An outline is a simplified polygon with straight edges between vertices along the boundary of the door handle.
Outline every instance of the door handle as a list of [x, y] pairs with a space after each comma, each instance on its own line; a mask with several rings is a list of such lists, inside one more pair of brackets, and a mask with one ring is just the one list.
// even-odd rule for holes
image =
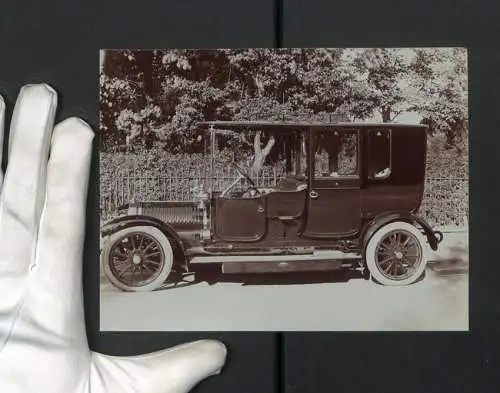
[[313, 190], [310, 193], [310, 198], [314, 199], [318, 198], [319, 195], [318, 192], [317, 192]]
[[258, 214], [259, 213], [263, 213], [264, 212], [264, 208], [261, 206], [260, 205], [257, 209]]

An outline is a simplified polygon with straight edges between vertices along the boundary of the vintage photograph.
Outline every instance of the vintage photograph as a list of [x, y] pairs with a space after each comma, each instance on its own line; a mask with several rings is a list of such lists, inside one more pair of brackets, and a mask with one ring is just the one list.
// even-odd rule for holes
[[100, 263], [100, 329], [110, 331], [257, 331], [468, 330], [469, 212], [469, 178], [467, 49], [461, 48], [245, 48], [241, 49], [210, 49], [102, 50], [100, 54]]

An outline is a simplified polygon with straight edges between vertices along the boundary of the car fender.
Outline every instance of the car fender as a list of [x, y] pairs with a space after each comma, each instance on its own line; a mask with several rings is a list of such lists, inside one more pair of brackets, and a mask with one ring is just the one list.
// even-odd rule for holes
[[385, 225], [395, 221], [403, 221], [415, 225], [415, 223], [421, 226], [432, 250], [436, 251], [439, 243], [443, 240], [443, 235], [440, 231], [436, 231], [422, 218], [411, 212], [390, 212], [386, 213], [383, 213], [373, 218], [367, 225], [362, 232], [361, 236], [363, 248], [362, 246], [363, 258], [364, 256], [364, 251], [370, 239], [376, 231]]
[[186, 257], [185, 248], [181, 238], [172, 226], [156, 218], [144, 215], [127, 215], [110, 220], [103, 224], [100, 230], [102, 242], [104, 242], [106, 238], [112, 234], [117, 232], [122, 229], [135, 226], [146, 225], [155, 227], [160, 230], [170, 239], [176, 244], [172, 244], [177, 258], [183, 258], [179, 261], [183, 267], [186, 267]]

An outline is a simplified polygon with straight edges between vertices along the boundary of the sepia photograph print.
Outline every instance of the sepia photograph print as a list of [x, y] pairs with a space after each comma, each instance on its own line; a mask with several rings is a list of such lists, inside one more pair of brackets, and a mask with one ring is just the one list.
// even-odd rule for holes
[[239, 49], [212, 49], [102, 50], [100, 54], [100, 329], [104, 331], [431, 331], [468, 330], [469, 214], [468, 103], [467, 50], [463, 48], [247, 48]]

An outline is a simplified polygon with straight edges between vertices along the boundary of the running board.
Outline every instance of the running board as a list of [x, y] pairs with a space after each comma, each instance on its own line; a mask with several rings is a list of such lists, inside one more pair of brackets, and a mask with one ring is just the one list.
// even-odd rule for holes
[[317, 261], [304, 261], [282, 262], [251, 262], [247, 263], [235, 262], [227, 262], [222, 264], [222, 273], [227, 274], [252, 273], [274, 273], [297, 272], [330, 271], [339, 270], [345, 267], [352, 267], [352, 263], [344, 263], [340, 260], [321, 260]]
[[306, 254], [274, 255], [240, 255], [208, 256], [200, 256], [194, 257], [190, 260], [190, 264], [202, 264], [225, 263], [279, 263], [284, 262], [288, 263], [301, 262], [309, 262], [332, 261], [341, 260], [339, 261], [358, 260], [362, 258], [359, 254], [349, 253], [345, 253], [338, 251], [316, 251], [313, 253]]

